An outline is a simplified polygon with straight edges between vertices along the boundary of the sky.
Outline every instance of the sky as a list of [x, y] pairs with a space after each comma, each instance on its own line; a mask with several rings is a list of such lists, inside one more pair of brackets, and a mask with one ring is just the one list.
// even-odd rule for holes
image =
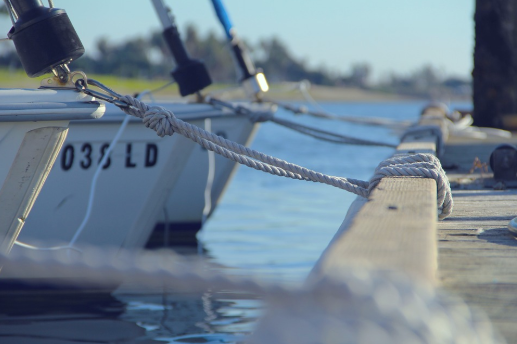
[[[426, 64], [431, 64], [447, 75], [468, 77], [472, 68], [472, 55], [474, 43], [474, 0], [259, 0], [223, 0], [226, 6], [238, 35], [255, 45], [262, 38], [279, 37], [288, 47], [294, 56], [304, 59], [312, 67], [325, 66], [332, 71], [347, 72], [353, 63], [367, 62], [372, 66], [374, 78], [380, 79], [392, 71], [401, 74], [408, 74]], [[66, 10], [87, 51], [94, 52], [96, 39], [106, 37], [113, 43], [132, 37], [145, 36], [161, 27], [150, 0], [54, 0], [55, 6]], [[223, 37], [223, 31], [216, 19], [210, 0], [165, 0], [166, 4], [171, 7], [179, 27], [184, 28], [187, 23], [194, 23], [202, 35], [212, 30]], [[10, 20], [3, 16], [0, 20], [0, 30], [4, 38], [11, 25]]]

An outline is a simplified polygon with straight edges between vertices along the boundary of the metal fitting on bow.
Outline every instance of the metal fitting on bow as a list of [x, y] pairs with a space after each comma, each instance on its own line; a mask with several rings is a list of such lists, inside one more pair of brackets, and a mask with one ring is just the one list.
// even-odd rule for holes
[[[123, 96], [108, 87], [97, 81], [93, 79], [78, 79], [75, 83], [76, 89], [79, 91], [96, 98], [113, 104], [117, 106], [122, 108], [126, 108], [130, 106], [129, 104], [121, 100]], [[94, 86], [100, 88], [103, 92], [96, 91], [88, 87], [88, 85]]]

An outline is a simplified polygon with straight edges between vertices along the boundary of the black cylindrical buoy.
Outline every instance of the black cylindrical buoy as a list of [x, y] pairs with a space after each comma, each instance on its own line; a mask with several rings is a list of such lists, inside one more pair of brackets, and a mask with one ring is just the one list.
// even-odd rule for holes
[[83, 46], [65, 10], [61, 9], [44, 7], [39, 0], [12, 0], [13, 6], [18, 15], [18, 19], [10, 31], [8, 37], [13, 40], [18, 54], [25, 70], [29, 77], [37, 77], [49, 72], [58, 65], [67, 63], [82, 56], [85, 51]]

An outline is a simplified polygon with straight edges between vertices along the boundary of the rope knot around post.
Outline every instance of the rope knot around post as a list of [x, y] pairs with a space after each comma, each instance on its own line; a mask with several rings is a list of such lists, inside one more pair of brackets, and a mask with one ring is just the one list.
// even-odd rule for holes
[[439, 160], [433, 154], [419, 154], [404, 156], [398, 156], [390, 158], [382, 162], [376, 169], [374, 175], [370, 180], [368, 188], [370, 194], [384, 177], [416, 177], [431, 178], [435, 180], [437, 185], [437, 206], [440, 211], [439, 219], [443, 219], [452, 213], [453, 205], [452, 193], [449, 182]]

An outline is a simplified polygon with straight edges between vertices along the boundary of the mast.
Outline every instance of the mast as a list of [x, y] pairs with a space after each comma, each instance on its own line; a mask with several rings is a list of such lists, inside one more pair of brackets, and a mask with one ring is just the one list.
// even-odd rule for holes
[[163, 28], [162, 34], [167, 45], [172, 54], [177, 66], [171, 73], [172, 76], [178, 85], [181, 96], [191, 95], [195, 93], [199, 95], [200, 91], [212, 83], [210, 76], [204, 64], [198, 60], [190, 58], [181, 38], [176, 24], [170, 10], [165, 4], [163, 0], [151, 0]]
[[240, 81], [247, 95], [259, 99], [263, 93], [270, 89], [264, 74], [261, 70], [256, 69], [251, 59], [243, 42], [238, 37], [222, 0], [212, 0], [213, 8], [225, 32], [227, 39], [230, 44], [237, 67], [241, 75], [240, 77]]

